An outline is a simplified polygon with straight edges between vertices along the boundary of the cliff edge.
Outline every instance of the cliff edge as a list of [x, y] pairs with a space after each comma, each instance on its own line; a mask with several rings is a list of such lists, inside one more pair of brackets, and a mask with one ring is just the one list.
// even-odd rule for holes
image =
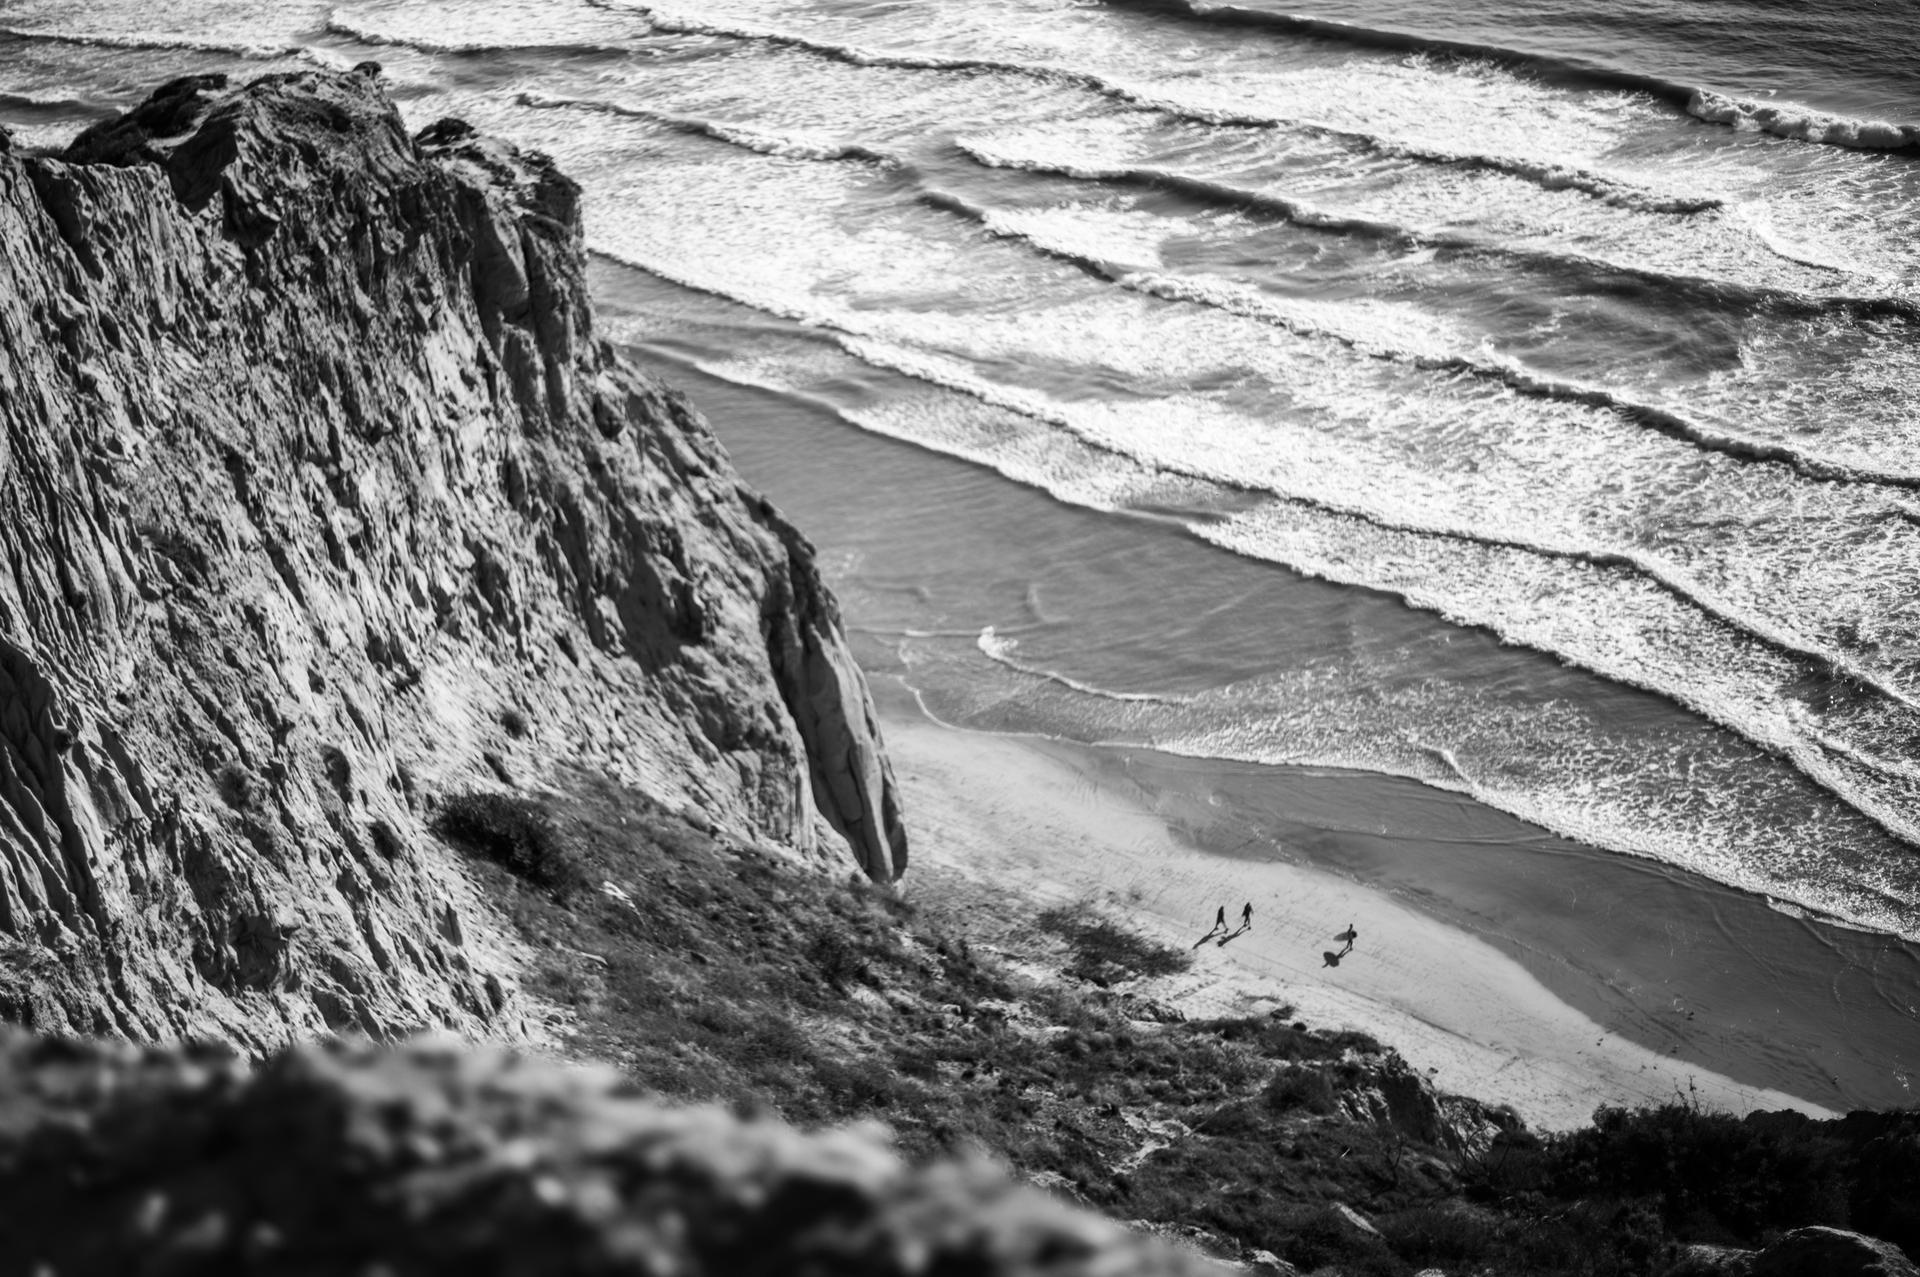
[[428, 831], [439, 798], [474, 789], [536, 787], [559, 767], [591, 767], [753, 843], [824, 861], [846, 855], [883, 882], [905, 869], [906, 837], [866, 688], [805, 540], [739, 480], [696, 412], [596, 337], [583, 279], [579, 189], [548, 162], [444, 120], [410, 137], [371, 64], [355, 72], [273, 75], [236, 89], [217, 76], [176, 81], [54, 156], [13, 153], [0, 133], [0, 694], [0, 1016], [46, 1030], [156, 1038], [207, 1034], [257, 1047], [304, 1033], [355, 1028], [380, 1036], [432, 1025], [499, 1037], [519, 1033], [510, 945], [456, 856]]

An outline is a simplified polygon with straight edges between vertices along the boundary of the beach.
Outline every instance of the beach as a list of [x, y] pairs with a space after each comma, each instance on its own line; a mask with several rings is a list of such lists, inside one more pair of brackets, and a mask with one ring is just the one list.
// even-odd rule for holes
[[[1662, 1053], [1614, 1034], [1554, 996], [1518, 963], [1490, 945], [1351, 879], [1292, 862], [1232, 860], [1208, 854], [1183, 841], [1152, 808], [1149, 791], [1123, 785], [1081, 750], [960, 731], [909, 717], [897, 706], [886, 721], [888, 745], [918, 832], [909, 894], [964, 895], [969, 886], [1010, 893], [1037, 905], [1075, 904], [1116, 918], [1183, 950], [1211, 926], [1215, 909], [1224, 906], [1236, 926], [1242, 903], [1254, 904], [1254, 927], [1225, 946], [1208, 941], [1192, 949], [1192, 971], [1155, 986], [1190, 1017], [1264, 1013], [1282, 1005], [1316, 1028], [1358, 1028], [1395, 1047], [1441, 1090], [1512, 1105], [1536, 1131], [1584, 1125], [1597, 1106], [1686, 1102], [1737, 1113], [1786, 1108], [1826, 1116], [1823, 1107], [1774, 1089], [1743, 1085], [1673, 1052]], [[1321, 958], [1350, 921], [1361, 932], [1351, 955], [1332, 968]]]
[[[1733, 1110], [1777, 1106], [1843, 1110], [1911, 1104], [1920, 959], [1901, 938], [1839, 924], [1649, 857], [1617, 855], [1421, 779], [1347, 767], [1249, 762], [1174, 751], [1151, 730], [1075, 713], [1083, 703], [1138, 719], [1161, 709], [1160, 690], [1221, 679], [1220, 664], [1285, 660], [1287, 646], [1318, 652], [1397, 626], [1408, 650], [1444, 649], [1494, 682], [1521, 664], [1529, 682], [1569, 695], [1575, 674], [1468, 634], [1428, 636], [1418, 614], [1193, 544], [1171, 528], [1068, 509], [944, 457], [870, 436], [788, 399], [730, 386], [676, 364], [670, 370], [708, 410], [738, 465], [816, 538], [884, 713], [915, 839], [908, 891], [997, 874], [1072, 898], [1103, 899], [1185, 882], [1150, 913], [1154, 932], [1190, 944], [1224, 904], [1232, 916], [1270, 875], [1269, 905], [1256, 902], [1258, 944], [1207, 950], [1199, 971], [1231, 952], [1261, 995], [1342, 1016], [1384, 1016], [1373, 1032], [1414, 1056], [1417, 1042], [1449, 1043], [1433, 1066], [1503, 1096], [1516, 1069], [1539, 1069], [1542, 1121], [1583, 1122], [1600, 1102], [1659, 1102], [1681, 1093]], [[1117, 693], [1092, 697], [989, 658], [978, 637], [989, 624], [1035, 645], [1059, 631], [1061, 651], [1139, 673]], [[1368, 937], [1422, 936], [1427, 947], [1398, 969], [1370, 938], [1334, 972], [1319, 957], [1350, 920]], [[1660, 702], [1618, 695], [1609, 712], [1673, 731]], [[922, 773], [916, 750], [944, 740], [940, 766]], [[863, 475], [865, 501], [847, 500], [846, 475]], [[998, 868], [951, 873], [971, 857]], [[973, 729], [939, 736], [929, 721]]]

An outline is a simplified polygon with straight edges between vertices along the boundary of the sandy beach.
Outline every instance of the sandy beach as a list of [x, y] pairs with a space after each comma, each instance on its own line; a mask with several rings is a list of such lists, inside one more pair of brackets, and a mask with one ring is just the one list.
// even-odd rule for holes
[[[1227, 945], [1201, 944], [1191, 971], [1164, 987], [1188, 1014], [1244, 1013], [1286, 1004], [1315, 1025], [1360, 1028], [1394, 1046], [1443, 1089], [1513, 1106], [1537, 1130], [1579, 1126], [1602, 1104], [1641, 1104], [1683, 1097], [1730, 1112], [1785, 1108], [1825, 1115], [1827, 1109], [1777, 1090], [1751, 1086], [1614, 1034], [1554, 995], [1518, 962], [1477, 938], [1338, 874], [1298, 864], [1231, 859], [1201, 851], [1178, 837], [1144, 791], [1115, 783], [1085, 752], [1066, 747], [952, 729], [896, 711], [888, 714], [887, 739], [916, 830], [913, 892], [953, 890], [966, 883], [1011, 890], [1038, 902], [1091, 902], [1171, 944], [1189, 945], [1211, 926], [1216, 909], [1253, 903], [1254, 927]], [[1351, 921], [1361, 932], [1352, 954], [1335, 968], [1321, 957]]]

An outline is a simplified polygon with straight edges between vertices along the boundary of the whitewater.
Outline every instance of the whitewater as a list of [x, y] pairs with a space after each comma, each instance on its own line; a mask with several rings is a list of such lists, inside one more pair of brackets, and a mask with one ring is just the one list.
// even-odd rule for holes
[[[1087, 546], [1078, 569], [1105, 592], [1070, 614], [1040, 615], [1029, 582], [982, 581], [969, 608], [942, 602], [944, 554], [983, 553], [993, 508], [917, 560], [843, 560], [836, 581], [855, 619], [934, 713], [972, 726], [1232, 762], [1355, 769], [1460, 793], [1602, 851], [1667, 866], [1841, 927], [1920, 942], [1920, 168], [1920, 80], [1899, 6], [1843, 3], [1812, 24], [1783, 0], [1718, 6], [1475, 0], [1444, 12], [1387, 0], [1211, 5], [1191, 0], [991, 0], [963, 5], [834, 0], [439, 0], [327, 4], [200, 0], [156, 29], [150, 9], [121, 0], [20, 0], [0, 23], [0, 118], [21, 145], [55, 146], [172, 74], [265, 72], [376, 61], [412, 127], [452, 114], [554, 155], [585, 188], [602, 315], [640, 353], [832, 419], [836, 429], [957, 459], [1052, 502], [1208, 546], [1216, 565], [1177, 583]], [[1260, 582], [1321, 581], [1353, 601], [1340, 630], [1274, 618]]]

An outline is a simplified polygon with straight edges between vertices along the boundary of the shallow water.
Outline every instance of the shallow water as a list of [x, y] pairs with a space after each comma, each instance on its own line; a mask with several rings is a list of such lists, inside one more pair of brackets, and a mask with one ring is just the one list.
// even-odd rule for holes
[[[991, 729], [1151, 746], [1216, 766], [1312, 765], [1397, 777], [1481, 803], [1716, 898], [1706, 881], [1858, 934], [1920, 939], [1920, 278], [1920, 82], [1901, 5], [1849, 0], [1811, 19], [1782, 0], [1471, 0], [1441, 9], [1394, 0], [1187, 2], [748, 0], [644, 6], [622, 0], [361, 0], [343, 5], [202, 0], [155, 15], [124, 0], [18, 0], [0, 23], [0, 117], [28, 144], [52, 144], [170, 75], [380, 62], [412, 125], [453, 113], [554, 154], [585, 187], [597, 288], [614, 335], [835, 424], [840, 470], [784, 455], [757, 476], [835, 551], [852, 618], [941, 715]], [[966, 485], [874, 490], [888, 439], [966, 462]], [[1002, 536], [1013, 509], [1046, 511], [1025, 541]]]

